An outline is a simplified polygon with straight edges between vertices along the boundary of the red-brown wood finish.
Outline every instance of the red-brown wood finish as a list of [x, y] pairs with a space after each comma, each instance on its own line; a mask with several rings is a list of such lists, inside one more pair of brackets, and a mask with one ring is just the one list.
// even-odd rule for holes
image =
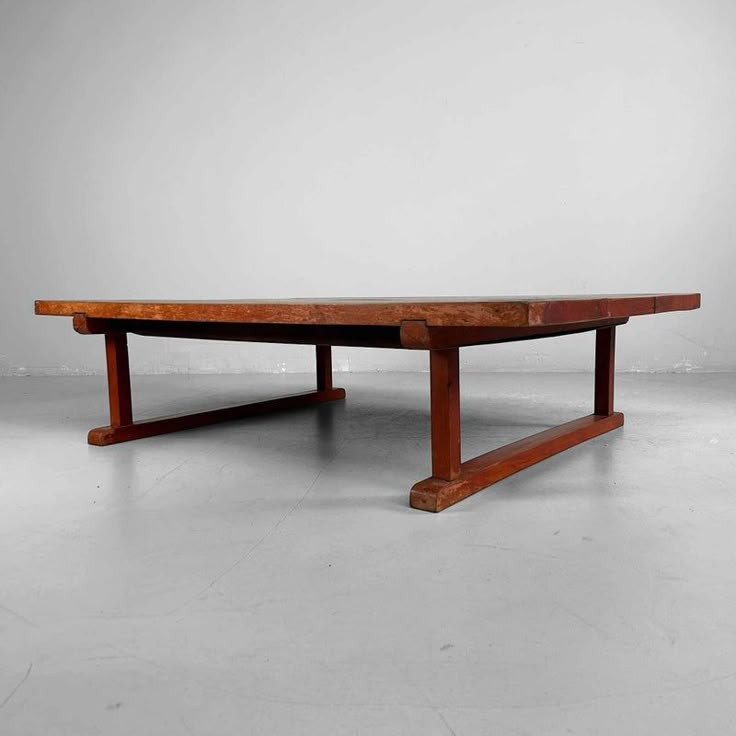
[[410, 503], [412, 507], [427, 511], [438, 512], [518, 471], [582, 442], [623, 425], [623, 414], [615, 413], [607, 416], [590, 415], [552, 428], [489, 452], [463, 463], [457, 477], [449, 482], [432, 476], [415, 484], [411, 490]]
[[[177, 415], [133, 422], [126, 333], [106, 333], [105, 338], [107, 351], [108, 385], [110, 400], [110, 425], [92, 429], [88, 434], [88, 443], [94, 445], [107, 445], [229, 421], [246, 417], [344, 399], [345, 391], [341, 388], [332, 388], [331, 346], [316, 345], [316, 370], [317, 390], [263, 401], [188, 414]], [[84, 333], [93, 328], [87, 322], [75, 320], [75, 328]]]
[[[432, 476], [413, 485], [409, 501], [414, 508], [437, 512], [528, 466], [623, 424], [623, 415], [613, 408], [616, 327], [625, 324], [631, 316], [699, 308], [699, 293], [543, 297], [475, 297], [407, 299], [349, 299], [187, 302], [95, 301], [37, 301], [36, 314], [72, 316], [76, 332], [105, 335], [111, 425], [91, 430], [88, 437], [90, 444], [105, 445], [276, 411], [342, 399], [346, 392], [333, 386], [331, 345], [399, 348], [430, 351]], [[568, 335], [586, 331], [596, 331], [595, 355], [594, 413], [462, 462], [459, 381], [459, 347]], [[126, 333], [150, 336], [304, 344], [315, 345], [317, 391], [227, 408], [137, 422], [133, 421]]]
[[613, 413], [615, 365], [615, 343], [616, 331], [614, 326], [596, 330], [595, 367], [594, 403], [594, 414], [607, 416]]
[[493, 326], [502, 327], [564, 324], [622, 317], [666, 311], [699, 308], [700, 294], [665, 294], [491, 297], [395, 298], [199, 301], [82, 301], [38, 300], [35, 307], [37, 314], [69, 316], [83, 314], [91, 318], [134, 319], [174, 321], [281, 324], [364, 325], [400, 325], [405, 320], [422, 320], [431, 326]]
[[422, 320], [407, 320], [397, 326], [385, 325], [313, 325], [230, 323], [127, 319], [90, 318], [80, 313], [73, 316], [74, 329], [81, 334], [103, 334], [119, 331], [151, 337], [184, 338], [230, 341], [243, 341], [334, 346], [338, 345], [423, 350], [490, 344], [575, 334], [606, 326], [626, 324], [628, 318], [607, 319], [558, 325], [511, 327], [431, 326]]
[[[437, 512], [518, 471], [582, 442], [623, 425], [624, 415], [613, 411], [614, 366], [615, 362], [615, 325], [596, 330], [594, 414], [553, 428], [484, 454], [459, 465], [452, 475], [444, 471], [449, 446], [457, 448], [457, 460], [460, 460], [460, 424], [458, 374], [452, 374], [453, 381], [447, 379], [448, 371], [444, 360], [437, 359], [430, 362], [432, 394], [432, 476], [414, 485], [410, 495], [411, 507]], [[456, 351], [431, 351], [430, 355], [451, 353]], [[435, 393], [444, 399], [435, 401]]]
[[345, 391], [341, 388], [336, 388], [295, 394], [263, 401], [188, 414], [175, 415], [117, 425], [99, 427], [91, 430], [88, 435], [88, 443], [94, 445], [107, 445], [205, 426], [268, 413], [298, 408], [345, 398]]
[[105, 335], [106, 357], [108, 380], [108, 390], [111, 427], [118, 427], [132, 423], [132, 405], [127, 338], [126, 333], [111, 333]]
[[432, 470], [433, 476], [448, 481], [455, 479], [459, 473], [461, 462], [460, 411], [459, 378], [459, 350], [455, 348], [444, 350], [430, 350], [431, 412], [431, 428]]
[[327, 345], [316, 345], [316, 368], [317, 390], [331, 390], [333, 378], [332, 373], [332, 363], [331, 346]]

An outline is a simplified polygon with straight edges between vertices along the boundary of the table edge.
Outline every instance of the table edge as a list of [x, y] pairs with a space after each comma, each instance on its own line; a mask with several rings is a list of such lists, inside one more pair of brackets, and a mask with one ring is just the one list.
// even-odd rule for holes
[[72, 317], [80, 313], [90, 318], [209, 322], [233, 322], [246, 324], [345, 325], [401, 326], [406, 321], [423, 321], [429, 326], [476, 326], [511, 327], [564, 324], [595, 320], [699, 309], [702, 294], [695, 292], [631, 295], [571, 296], [567, 297], [494, 301], [403, 302], [321, 301], [288, 302], [284, 301], [262, 302], [181, 302], [36, 300], [34, 310], [37, 315]]

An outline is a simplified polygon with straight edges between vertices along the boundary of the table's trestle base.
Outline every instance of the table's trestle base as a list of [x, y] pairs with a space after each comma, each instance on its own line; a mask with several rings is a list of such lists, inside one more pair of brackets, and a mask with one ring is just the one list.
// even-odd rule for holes
[[622, 426], [624, 421], [623, 414], [614, 411], [615, 324], [597, 328], [595, 346], [594, 413], [552, 428], [481, 455], [465, 462], [461, 462], [461, 428], [459, 374], [459, 350], [455, 348], [430, 349], [430, 361], [432, 476], [414, 484], [410, 494], [410, 506], [419, 509], [437, 512], [516, 472], [589, 439]]
[[594, 437], [622, 426], [624, 422], [623, 413], [616, 412], [608, 416], [592, 414], [552, 428], [494, 450], [462, 463], [456, 478], [452, 480], [430, 477], [415, 484], [411, 489], [410, 504], [413, 508], [437, 512], [523, 469]]
[[99, 427], [91, 430], [88, 435], [89, 444], [102, 446], [215, 424], [268, 413], [303, 407], [346, 398], [345, 390], [341, 388], [326, 389], [290, 395], [263, 401], [188, 414], [177, 415], [133, 422], [124, 425]]
[[332, 372], [331, 347], [327, 345], [316, 345], [316, 390], [257, 402], [217, 409], [133, 422], [133, 414], [127, 336], [126, 332], [111, 332], [105, 334], [110, 416], [110, 425], [92, 429], [88, 434], [88, 443], [94, 445], [107, 445], [149, 437], [277, 411], [297, 408], [346, 398], [345, 389], [333, 387]]
[[[405, 325], [405, 337], [428, 349], [430, 359], [432, 476], [413, 485], [410, 496], [410, 506], [419, 509], [437, 512], [516, 472], [582, 442], [623, 425], [623, 415], [613, 410], [614, 385], [615, 331], [618, 320], [596, 325], [594, 400], [593, 414], [555, 427], [461, 463], [461, 442], [459, 347], [444, 345], [446, 336], [435, 335], [423, 324]], [[75, 319], [75, 329], [89, 335], [104, 330], [107, 363], [110, 424], [90, 430], [87, 441], [93, 445], [108, 445], [237, 419], [343, 399], [345, 390], [333, 387], [331, 345], [322, 343], [315, 346], [316, 390], [263, 401], [217, 409], [134, 422], [126, 331], [113, 329], [124, 325], [107, 321], [91, 321], [79, 314]], [[510, 339], [526, 339], [526, 334], [514, 334]], [[449, 336], [449, 342], [453, 343], [457, 336]], [[591, 329], [593, 325], [578, 326]]]

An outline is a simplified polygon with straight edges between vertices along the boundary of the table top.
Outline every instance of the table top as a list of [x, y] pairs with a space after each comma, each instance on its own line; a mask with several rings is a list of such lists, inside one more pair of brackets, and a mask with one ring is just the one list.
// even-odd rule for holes
[[359, 298], [282, 299], [274, 300], [156, 301], [84, 301], [40, 300], [35, 302], [35, 313], [41, 315], [73, 316], [80, 313], [89, 318], [200, 322], [221, 322], [277, 324], [348, 325], [401, 325], [403, 321], [420, 320], [434, 326], [479, 326], [512, 327], [540, 325], [560, 325], [700, 308], [700, 293], [662, 293], [657, 294], [534, 296]]

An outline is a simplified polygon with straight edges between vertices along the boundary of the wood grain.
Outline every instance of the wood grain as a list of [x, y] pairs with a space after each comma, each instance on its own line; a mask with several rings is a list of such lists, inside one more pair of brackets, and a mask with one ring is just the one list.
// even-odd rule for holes
[[228, 322], [274, 324], [370, 325], [400, 325], [405, 320], [422, 320], [431, 326], [484, 326], [515, 327], [537, 325], [564, 324], [696, 308], [700, 305], [700, 294], [661, 294], [529, 297], [473, 297], [289, 300], [175, 301], [98, 301], [38, 300], [35, 305], [36, 314], [64, 316], [83, 314], [90, 318], [157, 320], [201, 322]]

